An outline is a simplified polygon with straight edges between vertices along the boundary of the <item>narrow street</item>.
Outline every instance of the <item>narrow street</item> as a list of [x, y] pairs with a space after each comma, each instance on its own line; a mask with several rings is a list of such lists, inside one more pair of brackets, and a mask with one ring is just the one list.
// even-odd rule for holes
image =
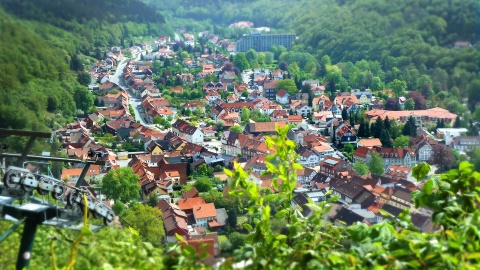
[[[110, 77], [110, 81], [117, 84], [118, 85], [125, 91], [130, 95], [130, 100], [129, 102], [131, 106], [132, 106], [135, 113], [135, 120], [139, 121], [141, 125], [148, 126], [155, 126], [155, 125], [147, 123], [144, 118], [144, 114], [142, 109], [141, 108], [141, 99], [136, 97], [129, 86], [125, 84], [122, 77], [124, 68], [128, 62], [130, 60], [126, 59], [121, 62], [117, 67], [115, 74]], [[138, 59], [140, 54], [135, 58]]]

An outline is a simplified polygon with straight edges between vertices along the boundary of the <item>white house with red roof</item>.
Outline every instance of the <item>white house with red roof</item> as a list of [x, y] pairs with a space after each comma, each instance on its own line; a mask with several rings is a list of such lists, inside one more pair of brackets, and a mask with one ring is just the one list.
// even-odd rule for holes
[[276, 101], [281, 104], [288, 104], [289, 102], [289, 98], [290, 96], [285, 90], [281, 89], [276, 94]]
[[195, 219], [196, 224], [193, 226], [201, 226], [205, 228], [208, 228], [208, 222], [213, 220], [215, 219], [217, 215], [215, 205], [212, 203], [203, 203], [205, 204], [201, 204], [194, 206], [193, 210], [193, 214]]

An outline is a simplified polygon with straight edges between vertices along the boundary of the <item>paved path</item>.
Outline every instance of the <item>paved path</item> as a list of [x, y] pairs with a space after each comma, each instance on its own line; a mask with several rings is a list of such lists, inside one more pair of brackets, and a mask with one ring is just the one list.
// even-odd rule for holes
[[[131, 88], [127, 85], [124, 82], [122, 77], [124, 68], [128, 62], [129, 60], [130, 59], [125, 59], [118, 65], [115, 74], [110, 77], [110, 81], [120, 86], [119, 87], [131, 95], [129, 103], [132, 106], [135, 113], [135, 120], [139, 121], [141, 125], [148, 126], [155, 126], [151, 124], [146, 122], [144, 118], [145, 114], [143, 113], [143, 109], [141, 105], [141, 99], [136, 97], [133, 92]], [[140, 55], [140, 54], [136, 57], [137, 61]]]

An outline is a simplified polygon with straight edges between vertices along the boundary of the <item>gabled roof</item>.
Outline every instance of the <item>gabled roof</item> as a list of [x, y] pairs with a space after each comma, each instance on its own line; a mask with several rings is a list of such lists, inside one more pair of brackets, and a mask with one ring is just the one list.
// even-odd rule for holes
[[356, 222], [361, 222], [365, 219], [363, 217], [348, 209], [344, 207], [342, 207], [337, 213], [334, 218], [334, 220], [338, 220], [343, 222], [347, 224], [347, 225], [351, 225], [355, 223]]
[[198, 197], [198, 190], [194, 187], [192, 188], [188, 191], [186, 192], [182, 195], [182, 199], [186, 199]]
[[330, 187], [332, 188], [339, 193], [344, 195], [344, 196], [349, 198], [353, 200], [356, 197], [363, 191], [364, 187], [360, 184], [353, 181], [350, 181], [342, 179], [338, 179], [334, 178], [330, 183]]
[[178, 203], [179, 209], [184, 210], [190, 210], [194, 208], [195, 206], [205, 204], [205, 199], [202, 197], [195, 197], [193, 198], [183, 198], [179, 200], [178, 199]]
[[216, 213], [215, 205], [212, 203], [205, 203], [203, 204], [195, 205], [193, 209], [193, 213], [195, 218], [198, 219], [205, 218], [216, 217], [217, 214]]
[[376, 146], [381, 147], [382, 145], [381, 141], [377, 138], [371, 138], [369, 139], [363, 139], [359, 140], [358, 144], [361, 144], [361, 146], [369, 148], [375, 147]]
[[284, 90], [283, 89], [279, 90], [276, 94], [276, 96], [280, 97], [281, 98], [282, 98], [288, 93]]
[[288, 122], [292, 123], [296, 123], [304, 121], [302, 119], [302, 116], [300, 115], [289, 115], [288, 118]]
[[366, 147], [362, 146], [358, 146], [354, 153], [354, 156], [364, 158], [366, 158], [368, 152], [372, 151], [372, 150]]
[[389, 204], [384, 204], [382, 207], [382, 209], [391, 214], [395, 217], [399, 217], [398, 216], [402, 211], [402, 209]]
[[177, 119], [177, 120], [172, 126], [172, 128], [175, 128], [179, 130], [180, 132], [185, 133], [190, 135], [194, 134], [197, 130], [198, 128], [185, 121], [181, 119]]
[[303, 216], [306, 217], [312, 214], [314, 212], [306, 205], [308, 202], [308, 197], [303, 193], [299, 193], [301, 194], [297, 194], [293, 199], [293, 202], [297, 205], [301, 207]]
[[412, 203], [413, 201], [411, 197], [411, 191], [403, 188], [396, 188], [393, 194], [392, 193], [392, 197], [396, 197], [405, 201]]

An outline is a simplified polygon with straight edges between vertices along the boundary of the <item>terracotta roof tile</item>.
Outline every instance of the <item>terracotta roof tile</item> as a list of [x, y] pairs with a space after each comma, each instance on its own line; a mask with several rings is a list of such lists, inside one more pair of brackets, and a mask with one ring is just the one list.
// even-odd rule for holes
[[193, 209], [193, 213], [196, 219], [214, 217], [216, 217], [217, 214], [216, 213], [215, 205], [212, 203], [205, 203], [203, 204], [195, 205]]

